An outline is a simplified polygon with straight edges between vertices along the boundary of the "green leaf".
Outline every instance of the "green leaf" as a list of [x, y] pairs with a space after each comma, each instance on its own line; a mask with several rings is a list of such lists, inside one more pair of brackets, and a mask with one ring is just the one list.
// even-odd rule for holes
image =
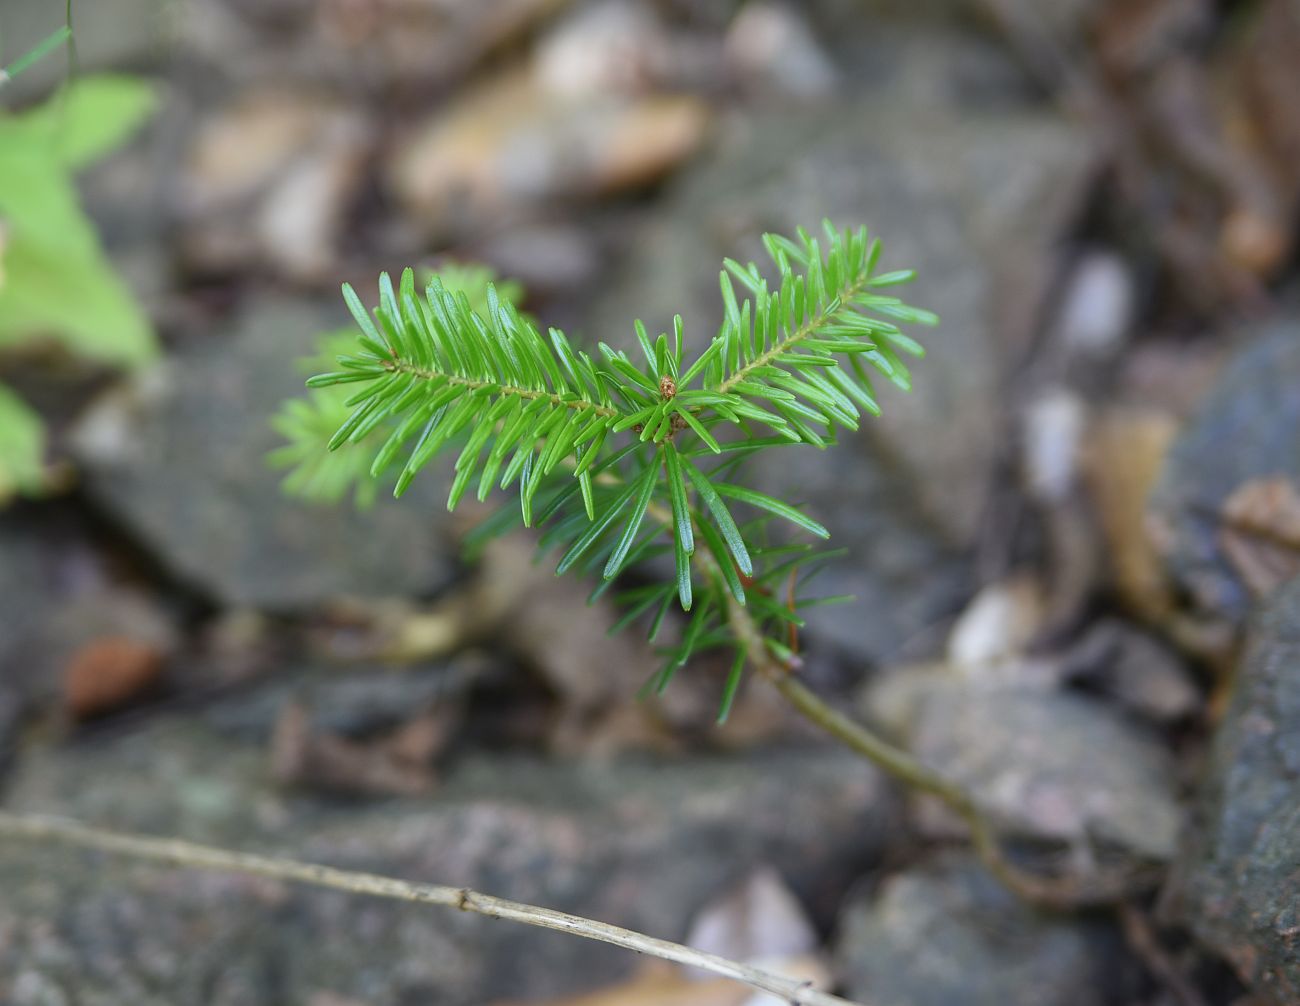
[[643, 521], [651, 499], [655, 485], [658, 466], [657, 462], [646, 467], [644, 471], [633, 484], [636, 488], [635, 502], [627, 523], [604, 569], [603, 576], [606, 580], [611, 579], [621, 571], [629, 550]]
[[638, 318], [634, 323], [634, 330], [638, 341], [647, 360], [647, 365], [655, 371], [659, 371], [659, 362], [657, 352], [651, 343], [644, 325]]
[[35, 108], [10, 118], [0, 118], [0, 151], [13, 152], [19, 150], [48, 161], [65, 171], [78, 171], [101, 159], [120, 146], [156, 112], [159, 103], [155, 86], [137, 77], [106, 74], [75, 78], [60, 91]]
[[694, 546], [692, 526], [685, 481], [682, 470], [682, 462], [674, 445], [670, 443], [665, 445], [664, 456], [666, 477], [672, 508], [676, 538], [685, 554], [689, 557], [694, 551]]
[[727, 544], [734, 559], [741, 572], [748, 577], [753, 571], [751, 560], [743, 540], [725, 504], [706, 476], [699, 471], [689, 460], [683, 459], [684, 470], [712, 515]]
[[736, 499], [781, 517], [823, 539], [829, 538], [829, 531], [821, 524], [803, 514], [796, 508], [755, 490], [733, 484], [718, 482], [713, 484], [718, 493], [729, 498]]
[[661, 585], [650, 585], [620, 596], [618, 600], [631, 606], [608, 630], [607, 635], [613, 636], [622, 630], [651, 608], [662, 603], [666, 599], [671, 600], [672, 590]]
[[631, 500], [638, 487], [634, 484], [625, 488], [604, 513], [599, 514], [580, 538], [563, 555], [556, 569], [557, 576], [562, 574], [572, 567], [591, 546], [605, 532], [618, 516], [623, 507]]
[[725, 686], [716, 723], [721, 726], [727, 721], [742, 677], [747, 658], [747, 654], [743, 648], [737, 648]]
[[110, 268], [92, 224], [82, 211], [70, 172], [105, 154], [141, 123], [155, 105], [149, 86], [129, 78], [85, 78], [29, 113], [0, 120], [0, 216], [7, 225], [0, 286], [0, 349], [44, 338], [55, 338], [74, 352], [111, 364], [137, 366], [155, 357], [156, 345], [151, 327], [132, 295]]
[[690, 560], [695, 548], [693, 529], [685, 482], [682, 472], [682, 465], [675, 447], [670, 443], [665, 446], [665, 469], [673, 515], [674, 537], [674, 554], [679, 597], [683, 610], [689, 611], [692, 604], [692, 588]]
[[724, 340], [716, 337], [705, 351], [681, 376], [678, 381], [679, 392], [684, 391], [692, 380], [699, 374], [705, 371], [712, 362], [719, 357], [724, 347]]
[[713, 604], [705, 603], [696, 609], [688, 623], [680, 644], [672, 652], [656, 682], [656, 690], [660, 695], [667, 686], [676, 670], [683, 666], [695, 649], [703, 635], [713, 613]]
[[870, 287], [881, 287], [911, 283], [916, 276], [915, 270], [899, 270], [892, 272], [875, 275], [870, 281]]
[[282, 484], [284, 491], [290, 495], [318, 503], [338, 503], [350, 490], [354, 491], [354, 503], [360, 509], [366, 509], [374, 503], [378, 492], [378, 483], [371, 475], [368, 454], [356, 449], [330, 452], [326, 442], [351, 412], [345, 404], [346, 388], [313, 390], [306, 398], [290, 399], [284, 402], [272, 420], [272, 426], [286, 442], [267, 456], [272, 467], [290, 469]]
[[747, 604], [747, 599], [745, 588], [736, 569], [736, 563], [728, 550], [728, 546], [712, 525], [704, 522], [699, 529], [709, 550], [713, 555], [726, 587], [739, 604]]
[[[341, 289], [345, 303], [363, 335], [380, 345], [387, 345], [387, 340], [381, 336], [375, 326], [371, 316], [350, 284], [343, 283]], [[390, 350], [394, 347], [388, 346]]]
[[722, 449], [718, 442], [707, 429], [692, 413], [688, 407], [678, 405], [676, 411], [709, 449], [716, 454], [721, 453]]

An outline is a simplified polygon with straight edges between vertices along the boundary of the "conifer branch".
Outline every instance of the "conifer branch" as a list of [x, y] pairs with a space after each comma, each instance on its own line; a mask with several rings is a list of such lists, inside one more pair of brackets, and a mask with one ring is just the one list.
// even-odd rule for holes
[[[423, 394], [399, 382], [416, 378], [433, 388], [434, 401], [413, 414], [428, 423], [398, 482], [398, 492], [448, 438], [440, 423], [455, 431], [473, 418], [476, 428], [459, 460], [448, 506], [454, 506], [488, 441], [496, 440], [480, 483], [480, 499], [509, 449], [515, 452], [500, 485], [520, 479], [520, 514], [502, 510], [474, 532], [480, 542], [520, 522], [548, 524], [539, 547], [562, 550], [556, 571], [601, 572], [595, 600], [626, 567], [672, 552], [675, 578], [632, 588], [619, 596], [628, 610], [615, 629], [647, 616], [653, 643], [674, 600], [688, 616], [677, 643], [662, 650], [665, 662], [647, 686], [662, 691], [696, 651], [728, 647], [734, 652], [718, 719], [724, 721], [747, 665], [753, 668], [804, 717], [872, 761], [892, 778], [938, 798], [969, 825], [974, 847], [992, 872], [1023, 897], [1057, 907], [1109, 901], [1132, 889], [1131, 878], [1089, 879], [1087, 885], [1026, 874], [1007, 859], [991, 819], [963, 788], [827, 705], [797, 678], [801, 608], [844, 598], [801, 598], [798, 589], [826, 554], [770, 536], [769, 527], [777, 518], [823, 539], [828, 530], [798, 507], [731, 481], [736, 463], [755, 451], [793, 442], [827, 447], [839, 426], [855, 430], [861, 411], [880, 412], [867, 368], [907, 391], [911, 377], [899, 354], [922, 356], [922, 348], [894, 323], [932, 325], [938, 318], [879, 291], [912, 280], [911, 271], [876, 272], [881, 245], [863, 230], [839, 232], [825, 222], [825, 245], [800, 229], [796, 241], [772, 234], [762, 239], [779, 276], [772, 289], [756, 265], [726, 260], [719, 280], [725, 314], [717, 335], [689, 365], [685, 362], [682, 318], [653, 341], [639, 321], [634, 326], [643, 365], [601, 343], [599, 363], [573, 349], [554, 328], [548, 346], [533, 323], [488, 287], [478, 309], [434, 280], [426, 304], [416, 303], [410, 271], [402, 277], [400, 306], [386, 275], [373, 320], [349, 287], [343, 291], [361, 332], [363, 355], [340, 358], [344, 370], [315, 379], [315, 383], [368, 382], [330, 446], [356, 440], [384, 419], [402, 420], [374, 463], [377, 474], [414, 430], [408, 410], [420, 408]], [[759, 515], [737, 522], [730, 509], [736, 503]], [[617, 447], [612, 437], [628, 433], [632, 442]], [[566, 414], [585, 418], [580, 434]], [[754, 426], [767, 426], [776, 436], [759, 436]], [[725, 424], [740, 437], [719, 437]], [[732, 279], [749, 294], [738, 298]]]

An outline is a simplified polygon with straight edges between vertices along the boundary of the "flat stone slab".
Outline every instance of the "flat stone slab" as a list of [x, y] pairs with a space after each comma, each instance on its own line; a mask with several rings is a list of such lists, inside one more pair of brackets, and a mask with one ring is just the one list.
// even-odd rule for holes
[[300, 358], [313, 352], [317, 334], [343, 325], [343, 306], [278, 299], [255, 301], [230, 333], [176, 349], [162, 370], [109, 397], [85, 420], [78, 441], [90, 493], [171, 572], [224, 604], [279, 610], [301, 609], [341, 596], [395, 596], [428, 593], [448, 580], [454, 547], [447, 538], [446, 484], [431, 467], [400, 502], [382, 495], [371, 511], [361, 515], [347, 500], [336, 505], [312, 505], [285, 495], [279, 486], [283, 473], [269, 468], [265, 456], [281, 442], [269, 423], [284, 398], [304, 394]]

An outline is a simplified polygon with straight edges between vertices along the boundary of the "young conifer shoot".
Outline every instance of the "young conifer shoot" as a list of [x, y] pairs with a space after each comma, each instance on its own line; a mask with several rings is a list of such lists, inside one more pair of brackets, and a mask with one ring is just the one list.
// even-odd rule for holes
[[[329, 449], [366, 444], [373, 450], [372, 477], [396, 470], [396, 496], [443, 450], [458, 449], [446, 505], [453, 510], [469, 492], [485, 501], [494, 487], [517, 492], [518, 507], [504, 507], [474, 532], [480, 539], [519, 524], [541, 527], [540, 547], [558, 553], [557, 573], [582, 572], [598, 578], [593, 598], [604, 593], [624, 569], [671, 552], [676, 577], [624, 591], [625, 625], [647, 614], [653, 641], [674, 602], [690, 617], [651, 685], [661, 691], [694, 652], [728, 646], [735, 654], [720, 710], [724, 719], [747, 660], [756, 646], [790, 667], [803, 607], [836, 599], [809, 599], [794, 593], [819, 557], [810, 542], [791, 542], [768, 529], [777, 520], [821, 540], [830, 533], [796, 506], [733, 481], [738, 462], [755, 451], [800, 445], [828, 448], [840, 428], [855, 430], [863, 412], [878, 414], [873, 373], [906, 390], [911, 382], [902, 355], [922, 356], [922, 347], [898, 325], [933, 325], [937, 317], [884, 291], [913, 279], [912, 271], [877, 272], [881, 246], [865, 229], [839, 231], [826, 222], [824, 240], [800, 230], [796, 241], [769, 233], [763, 240], [776, 272], [772, 287], [756, 265], [727, 260], [719, 278], [725, 313], [717, 334], [701, 353], [690, 354], [680, 315], [671, 332], [652, 338], [640, 321], [633, 324], [640, 352], [630, 356], [601, 342], [594, 358], [553, 327], [546, 332], [489, 284], [480, 305], [436, 276], [421, 293], [409, 268], [395, 287], [387, 274], [380, 277], [378, 307], [369, 312], [349, 285], [342, 292], [358, 328], [354, 350], [338, 357], [337, 369], [308, 379], [309, 388], [349, 385], [348, 412], [329, 441]], [[729, 613], [740, 607], [746, 611], [751, 632], [737, 633]]]
[[[337, 356], [337, 368], [308, 379], [313, 397], [287, 405], [276, 422], [290, 442], [273, 459], [293, 468], [286, 485], [302, 495], [337, 499], [355, 479], [394, 477], [398, 497], [440, 452], [457, 450], [447, 503], [452, 510], [470, 493], [485, 501], [494, 488], [517, 492], [518, 506], [502, 506], [471, 533], [476, 543], [521, 525], [540, 527], [540, 550], [558, 554], [557, 574], [578, 572], [595, 578], [592, 600], [603, 595], [626, 569], [672, 553], [674, 573], [618, 593], [627, 610], [615, 629], [645, 618], [654, 643], [675, 603], [688, 616], [647, 687], [661, 692], [694, 653], [729, 648], [732, 667], [721, 696], [719, 720], [725, 720], [746, 667], [758, 672], [801, 715], [912, 789], [937, 797], [967, 823], [976, 853], [1007, 886], [1028, 900], [1060, 908], [1112, 903], [1149, 883], [1146, 873], [1045, 876], [1025, 871], [1007, 858], [992, 819], [968, 791], [832, 707], [799, 680], [798, 638], [804, 608], [848, 599], [808, 597], [800, 592], [818, 565], [832, 554], [815, 547], [830, 532], [797, 506], [736, 482], [739, 463], [757, 451], [833, 445], [839, 429], [856, 430], [863, 412], [879, 415], [873, 375], [909, 391], [911, 378], [903, 356], [922, 357], [923, 349], [900, 325], [935, 325], [938, 317], [885, 291], [914, 279], [913, 271], [876, 271], [882, 246], [863, 229], [839, 231], [825, 221], [824, 237], [764, 235], [775, 285], [754, 265], [726, 259], [719, 279], [724, 313], [717, 335], [697, 355], [689, 356], [681, 317], [653, 339], [639, 320], [633, 324], [639, 351], [631, 356], [600, 342], [596, 356], [575, 348], [557, 328], [546, 332], [517, 307], [518, 286], [495, 287], [483, 271], [457, 269], [432, 278], [422, 295], [409, 268], [395, 288], [387, 273], [379, 278], [379, 305], [371, 312], [347, 284], [342, 293], [356, 323], [351, 351]], [[363, 454], [344, 458], [321, 450], [328, 429], [329, 452], [347, 446]]]
[[[1046, 876], [1027, 872], [1007, 858], [990, 817], [967, 791], [827, 704], [798, 677], [797, 631], [810, 600], [797, 592], [818, 558], [812, 543], [777, 537], [779, 523], [822, 540], [829, 532], [796, 506], [734, 482], [738, 462], [757, 451], [801, 445], [830, 446], [840, 428], [855, 429], [862, 412], [878, 413], [871, 371], [906, 390], [911, 380], [900, 355], [922, 355], [898, 324], [932, 325], [937, 318], [882, 291], [912, 279], [911, 272], [876, 272], [881, 246], [863, 230], [838, 232], [827, 223], [825, 243], [800, 230], [796, 241], [768, 234], [763, 240], [776, 268], [773, 288], [755, 266], [726, 261], [720, 282], [725, 315], [715, 338], [688, 362], [682, 319], [654, 339], [636, 322], [640, 362], [601, 343], [597, 357], [577, 349], [555, 328], [544, 335], [516, 305], [518, 287], [494, 287], [480, 270], [435, 277], [421, 294], [408, 268], [397, 286], [381, 275], [379, 307], [369, 312], [350, 286], [342, 290], [357, 326], [333, 371], [309, 378], [310, 396], [284, 406], [274, 423], [288, 441], [272, 459], [292, 469], [286, 486], [301, 495], [336, 500], [355, 483], [395, 475], [397, 496], [441, 451], [458, 450], [447, 503], [453, 510], [469, 491], [485, 500], [494, 486], [516, 491], [519, 504], [502, 507], [474, 531], [479, 540], [521, 524], [541, 527], [540, 548], [559, 552], [557, 572], [582, 571], [596, 577], [595, 598], [634, 564], [672, 552], [676, 574], [626, 591], [624, 624], [648, 615], [653, 640], [675, 602], [689, 616], [650, 685], [661, 690], [696, 651], [730, 647], [734, 655], [722, 702], [723, 719], [746, 666], [752, 668], [803, 716], [902, 783], [941, 800], [968, 824], [973, 847], [989, 869], [1023, 898], [1061, 908], [1121, 902], [1151, 885], [1147, 873]], [[38, 815], [0, 813], [0, 839], [62, 842], [152, 861], [241, 872], [448, 907], [564, 931], [710, 970], [804, 1006], [844, 1006], [847, 1002], [790, 979], [602, 923], [459, 888], [426, 885], [145, 836], [123, 834]], [[337, 332], [324, 345], [343, 348]]]

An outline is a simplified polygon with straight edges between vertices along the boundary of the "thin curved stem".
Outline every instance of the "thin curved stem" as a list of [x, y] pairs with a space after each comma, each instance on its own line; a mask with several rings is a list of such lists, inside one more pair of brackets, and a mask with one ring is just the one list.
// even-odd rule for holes
[[698, 968], [777, 996], [794, 1006], [862, 1006], [851, 1001], [812, 988], [809, 983], [761, 970], [706, 952], [572, 914], [500, 898], [463, 888], [417, 883], [379, 875], [343, 870], [323, 865], [238, 852], [179, 840], [120, 833], [49, 816], [17, 814], [0, 811], [0, 839], [20, 840], [36, 844], [54, 842], [182, 867], [243, 873], [377, 897], [435, 905], [552, 930], [610, 944], [686, 966]]
[[[1086, 882], [1072, 878], [1053, 878], [1027, 873], [1006, 858], [994, 824], [965, 789], [829, 705], [797, 678], [791, 669], [773, 655], [748, 610], [725, 589], [729, 627], [759, 676], [775, 688], [804, 718], [864, 757], [896, 780], [913, 789], [936, 797], [967, 824], [975, 851], [988, 870], [1019, 897], [1040, 907], [1061, 910], [1112, 904], [1133, 893], [1136, 877], [1086, 878]], [[702, 551], [696, 555], [707, 577], [721, 576], [714, 559]]]

